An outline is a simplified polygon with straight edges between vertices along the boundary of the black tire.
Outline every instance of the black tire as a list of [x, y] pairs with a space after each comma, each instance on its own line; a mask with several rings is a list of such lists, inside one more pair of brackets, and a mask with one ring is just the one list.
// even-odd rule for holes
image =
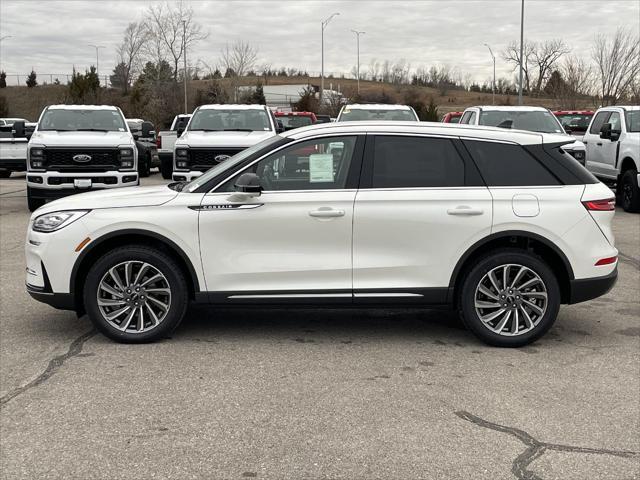
[[[148, 343], [164, 338], [173, 332], [183, 319], [187, 308], [189, 299], [187, 283], [180, 267], [170, 256], [156, 249], [139, 245], [127, 245], [113, 250], [99, 258], [90, 269], [86, 278], [83, 294], [83, 299], [86, 312], [97, 330], [113, 340], [123, 343]], [[99, 285], [103, 278], [111, 268], [129, 261], [146, 263], [160, 272], [164, 276], [171, 294], [168, 311], [156, 326], [148, 330], [137, 333], [119, 330], [116, 326], [105, 318], [98, 305]], [[147, 320], [152, 319], [147, 312]]]
[[11, 170], [0, 170], [0, 178], [9, 178], [11, 175]]
[[[544, 260], [532, 253], [517, 249], [509, 248], [504, 248], [491, 251], [479, 259], [464, 272], [465, 277], [458, 294], [458, 307], [461, 318], [466, 327], [470, 330], [481, 340], [490, 345], [500, 347], [519, 347], [530, 344], [543, 336], [551, 327], [555, 321], [558, 313], [561, 301], [561, 291], [556, 276]], [[483, 278], [493, 269], [506, 264], [516, 264], [526, 267], [538, 275], [544, 284], [547, 296], [547, 305], [543, 315], [531, 329], [518, 335], [510, 336], [492, 331], [480, 318], [475, 306], [476, 289]], [[521, 314], [521, 323], [524, 328], [524, 318]]]
[[150, 176], [151, 163], [151, 159], [149, 154], [147, 153], [144, 157], [140, 159], [139, 174], [139, 176], [144, 178]]
[[161, 159], [160, 171], [163, 179], [167, 179], [168, 180], [172, 179], [173, 168], [173, 164], [172, 160], [167, 160]]
[[45, 204], [45, 200], [44, 199], [36, 198], [33, 197], [29, 188], [27, 188], [27, 198], [28, 208], [30, 212], [33, 212]]
[[620, 204], [625, 211], [633, 213], [637, 213], [640, 212], [640, 190], [637, 177], [638, 173], [637, 170], [629, 169], [622, 174], [617, 191]]

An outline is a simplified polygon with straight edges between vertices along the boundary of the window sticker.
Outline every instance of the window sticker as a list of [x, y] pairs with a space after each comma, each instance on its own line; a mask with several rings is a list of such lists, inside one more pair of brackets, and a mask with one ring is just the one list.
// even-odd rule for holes
[[309, 156], [309, 183], [334, 182], [333, 163], [333, 154], [313, 154]]

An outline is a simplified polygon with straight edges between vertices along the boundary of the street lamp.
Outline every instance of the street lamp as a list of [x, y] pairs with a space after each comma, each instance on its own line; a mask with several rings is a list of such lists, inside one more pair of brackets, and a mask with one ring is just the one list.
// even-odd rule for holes
[[359, 70], [360, 66], [359, 49], [359, 39], [361, 34], [365, 34], [367, 32], [354, 30], [350, 30], [356, 35], [357, 39], [357, 90], [358, 96], [360, 93], [360, 75]]
[[496, 83], [495, 85], [496, 67], [496, 60], [491, 48], [487, 43], [483, 43], [489, 50], [493, 60], [493, 75], [492, 96], [492, 105], [495, 105], [495, 89]]
[[188, 114], [187, 107], [188, 109], [187, 98], [187, 68], [186, 35], [186, 20], [182, 20], [183, 30], [183, 38], [184, 70], [184, 114]]
[[96, 49], [96, 74], [98, 77], [99, 80], [99, 49], [103, 48], [107, 48], [106, 47], [97, 45], [89, 44], [87, 45]]
[[332, 18], [340, 14], [339, 12], [335, 12], [321, 22], [321, 84], [319, 97], [320, 101], [320, 106], [322, 106], [324, 85], [324, 31], [326, 27], [332, 19]]
[[520, 57], [519, 80], [519, 91], [518, 104], [522, 105], [523, 101], [522, 97], [523, 93], [523, 64], [524, 60], [523, 55], [523, 47], [524, 25], [524, 0], [521, 0], [521, 19], [520, 52]]

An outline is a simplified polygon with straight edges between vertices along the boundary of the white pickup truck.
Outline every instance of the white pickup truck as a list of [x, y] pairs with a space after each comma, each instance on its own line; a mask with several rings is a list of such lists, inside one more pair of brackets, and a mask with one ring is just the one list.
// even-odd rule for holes
[[571, 155], [579, 162], [584, 165], [585, 159], [585, 145], [578, 139], [568, 133], [554, 114], [546, 108], [531, 106], [498, 106], [488, 105], [486, 106], [476, 106], [465, 109], [459, 123], [462, 124], [491, 126], [510, 129], [515, 129], [543, 133], [550, 133], [566, 135], [568, 143], [561, 148]]
[[191, 181], [209, 169], [243, 150], [279, 133], [281, 129], [278, 125], [272, 112], [265, 105], [227, 105], [213, 104], [199, 106], [194, 112], [185, 131], [175, 142], [173, 180], [178, 181]]
[[93, 189], [106, 189], [138, 185], [137, 159], [138, 155], [134, 139], [119, 108], [113, 106], [77, 105], [52, 105], [44, 109], [28, 144], [27, 155], [27, 195], [29, 211], [33, 211], [49, 200]]
[[0, 125], [0, 178], [6, 178], [10, 177], [13, 171], [26, 171], [27, 148], [28, 140], [25, 125], [25, 121], [16, 119], [15, 122], [10, 124]]
[[157, 134], [156, 139], [158, 155], [160, 159], [160, 171], [164, 179], [171, 179], [173, 170], [173, 159], [175, 142], [181, 135], [185, 129], [192, 114], [179, 114], [174, 117], [170, 129], [166, 131], [161, 131]]
[[628, 212], [640, 212], [640, 192], [639, 187], [640, 179], [638, 173], [640, 169], [640, 106], [612, 106], [598, 109], [583, 137], [583, 141], [586, 145], [586, 168], [605, 183], [616, 184], [616, 192], [619, 204]]

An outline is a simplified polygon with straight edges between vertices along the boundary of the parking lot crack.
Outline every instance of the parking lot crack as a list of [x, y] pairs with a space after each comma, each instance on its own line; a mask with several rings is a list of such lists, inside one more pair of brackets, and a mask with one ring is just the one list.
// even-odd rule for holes
[[640, 269], [640, 260], [639, 260], [634, 257], [625, 254], [619, 251], [618, 253], [618, 257], [624, 262], [634, 266], [635, 268]]
[[548, 450], [560, 452], [604, 455], [608, 455], [625, 458], [640, 457], [640, 452], [621, 450], [600, 449], [549, 443], [539, 441], [523, 430], [490, 422], [470, 413], [466, 411], [456, 411], [455, 414], [461, 418], [479, 426], [510, 435], [515, 437], [528, 447], [514, 459], [511, 470], [515, 477], [520, 480], [544, 480], [528, 468], [530, 464], [540, 457]]
[[81, 353], [85, 342], [98, 333], [93, 329], [76, 338], [70, 345], [68, 349], [65, 353], [56, 356], [50, 360], [45, 370], [34, 379], [28, 383], [12, 390], [0, 398], [0, 408], [3, 408], [11, 400], [29, 390], [41, 384], [50, 378], [63, 365], [65, 361]]

